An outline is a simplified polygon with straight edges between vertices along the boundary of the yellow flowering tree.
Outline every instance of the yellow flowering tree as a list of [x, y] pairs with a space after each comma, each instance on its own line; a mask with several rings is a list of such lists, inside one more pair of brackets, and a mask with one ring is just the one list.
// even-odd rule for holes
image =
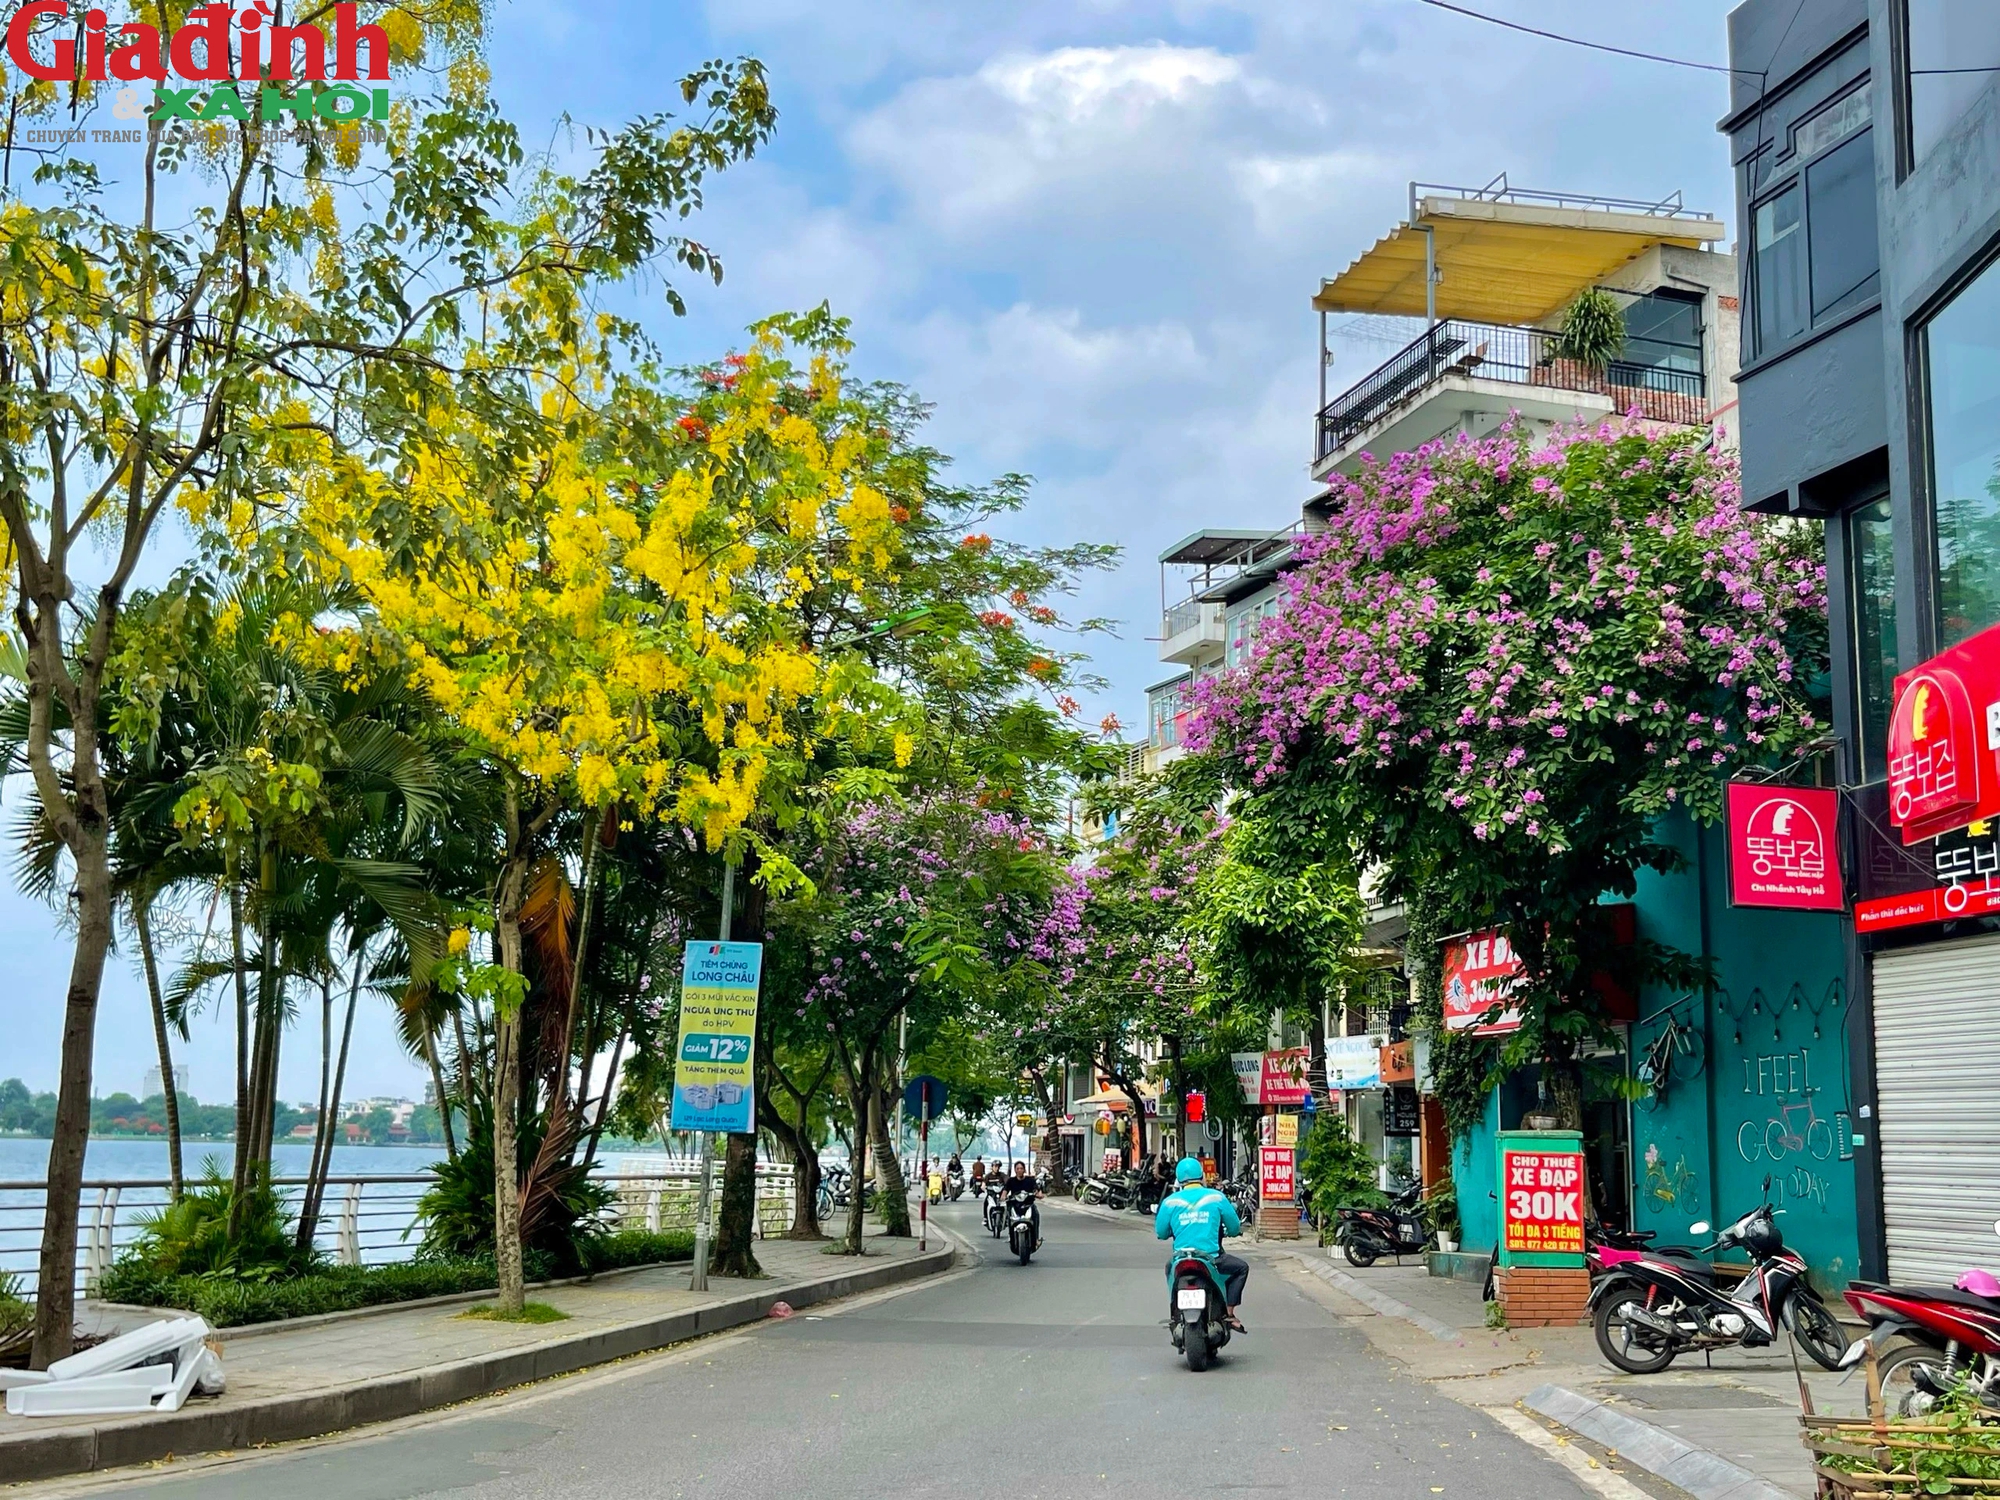
[[[690, 397], [644, 367], [620, 371], [605, 340], [577, 341], [541, 401], [540, 445], [489, 428], [476, 410], [440, 408], [391, 469], [344, 462], [331, 452], [305, 466], [295, 521], [310, 561], [359, 591], [380, 623], [405, 640], [416, 678], [503, 781], [505, 821], [493, 890], [494, 962], [506, 974], [523, 976], [522, 914], [530, 871], [565, 811], [582, 811], [579, 863], [587, 873], [603, 818], [668, 820], [696, 829], [711, 852], [756, 845], [767, 881], [788, 873], [752, 816], [803, 761], [794, 712], [810, 696], [822, 724], [845, 715], [850, 732], [869, 733], [867, 673], [854, 674], [851, 693], [826, 679], [800, 613], [838, 532], [832, 567], [870, 569], [897, 523], [871, 477], [872, 436], [846, 398], [828, 322], [810, 317], [770, 320], [711, 386]], [[523, 985], [498, 989], [494, 1093], [496, 1235], [503, 1307], [521, 1300], [519, 1164], [515, 1158]], [[562, 1139], [567, 1124], [566, 1071], [577, 1004], [572, 990], [563, 1005], [559, 1070], [543, 1139]]]
[[[10, 606], [24, 639], [30, 724], [24, 756], [49, 826], [75, 869], [76, 927], [39, 1277], [34, 1362], [39, 1367], [71, 1349], [78, 1193], [89, 1112], [96, 1004], [113, 927], [100, 696], [125, 597], [167, 509], [238, 527], [298, 486], [297, 462], [318, 438], [334, 454], [401, 448], [443, 390], [495, 428], [526, 396], [527, 372], [558, 372], [574, 325], [594, 326], [588, 288], [654, 263], [714, 271], [707, 249], [678, 231], [706, 176], [753, 151], [775, 120], [757, 64], [707, 64], [682, 82], [686, 120], [654, 115], [593, 139], [581, 171], [525, 170], [526, 153], [485, 92], [482, 0], [358, 0], [357, 21], [382, 26], [397, 99], [380, 142], [346, 125], [280, 131], [217, 105], [222, 88], [204, 90], [197, 119], [147, 118], [112, 172], [78, 156], [88, 145], [40, 146], [23, 128], [60, 109], [71, 136], [108, 122], [129, 129], [119, 89], [83, 78], [87, 48], [73, 48], [74, 77], [7, 76], [0, 104], [0, 505]], [[46, 69], [77, 39], [74, 19], [48, 9], [24, 19], [21, 45]], [[190, 0], [111, 0], [112, 35], [130, 18], [168, 33], [190, 17]], [[519, 329], [487, 320], [498, 287], [535, 312]], [[333, 27], [332, 7], [277, 5], [273, 21]], [[21, 16], [21, 0], [0, 0], [0, 23]]]

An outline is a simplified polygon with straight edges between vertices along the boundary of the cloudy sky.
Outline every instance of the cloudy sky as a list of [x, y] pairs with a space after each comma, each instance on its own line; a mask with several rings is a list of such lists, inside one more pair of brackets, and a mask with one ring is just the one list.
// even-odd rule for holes
[[[723, 286], [688, 286], [689, 317], [658, 316], [659, 337], [692, 359], [724, 350], [757, 315], [826, 302], [853, 320], [863, 372], [908, 383], [936, 405], [934, 438], [974, 478], [1013, 470], [1036, 476], [1036, 500], [1018, 528], [1029, 540], [1117, 542], [1124, 566], [1092, 583], [1077, 609], [1124, 622], [1094, 653], [1111, 689], [1088, 711], [1143, 725], [1144, 687], [1158, 678], [1159, 550], [1202, 525], [1283, 526], [1304, 498], [1315, 384], [1312, 290], [1400, 220], [1409, 180], [1478, 185], [1505, 171], [1514, 185], [1657, 199], [1679, 188], [1691, 205], [1731, 218], [1722, 75], [1614, 57], [1517, 34], [1408, 0], [716, 0], [497, 0], [491, 56], [496, 93], [532, 141], [563, 116], [596, 126], [679, 104], [672, 81], [701, 58], [753, 54], [768, 64], [781, 123], [767, 152], [715, 182], [695, 232], [725, 259]], [[0, 910], [0, 1074], [53, 1088], [69, 947], [45, 911], [6, 889]], [[1711, 63], [1724, 61], [1724, 0], [1467, 0], [1471, 8], [1575, 36]], [[129, 958], [114, 955], [98, 1029], [98, 1091], [136, 1090], [154, 1059], [142, 991]], [[385, 1015], [367, 1014], [359, 1027], [348, 1096], [421, 1092], [422, 1075], [394, 1043]], [[220, 1025], [199, 1025], [188, 1057], [198, 1098], [228, 1097], [231, 1049]], [[1341, 343], [1330, 379], [1336, 391], [1367, 373], [1392, 346], [1354, 338]], [[317, 1062], [295, 1043], [284, 1075], [287, 1096], [310, 1096]]]

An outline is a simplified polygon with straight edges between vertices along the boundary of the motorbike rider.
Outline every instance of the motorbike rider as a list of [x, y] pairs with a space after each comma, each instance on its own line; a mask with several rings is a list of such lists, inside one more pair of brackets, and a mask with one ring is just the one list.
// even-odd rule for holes
[[1017, 1162], [1012, 1165], [1005, 1184], [1006, 1193], [1011, 1197], [1016, 1192], [1027, 1194], [1029, 1202], [1029, 1212], [1036, 1243], [1040, 1244], [1040, 1230], [1039, 1207], [1035, 1200], [1041, 1196], [1041, 1189], [1029, 1162]]
[[976, 1158], [971, 1170], [970, 1179], [971, 1187], [975, 1197], [980, 1192], [987, 1174], [987, 1169], [982, 1156]]
[[1242, 1235], [1241, 1221], [1233, 1205], [1222, 1193], [1204, 1184], [1202, 1163], [1194, 1157], [1183, 1157], [1175, 1167], [1176, 1190], [1161, 1200], [1155, 1219], [1156, 1239], [1171, 1240], [1174, 1253], [1195, 1252], [1211, 1258], [1223, 1281], [1228, 1325], [1238, 1332], [1246, 1331], [1237, 1315], [1250, 1267], [1244, 1260], [1221, 1250], [1224, 1235]]

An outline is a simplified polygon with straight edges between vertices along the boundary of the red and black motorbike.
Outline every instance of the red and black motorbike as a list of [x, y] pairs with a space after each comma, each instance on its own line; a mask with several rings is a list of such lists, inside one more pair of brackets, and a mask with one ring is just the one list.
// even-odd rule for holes
[[1366, 1268], [1383, 1256], [1398, 1256], [1422, 1253], [1429, 1247], [1433, 1232], [1420, 1184], [1413, 1184], [1391, 1198], [1387, 1208], [1347, 1207], [1337, 1208], [1334, 1243], [1340, 1247], [1351, 1266]]
[[[1747, 1276], [1726, 1292], [1718, 1287], [1713, 1266], [1705, 1261], [1652, 1253], [1613, 1267], [1595, 1281], [1590, 1298], [1596, 1341], [1606, 1360], [1624, 1371], [1642, 1374], [1664, 1371], [1681, 1352], [1770, 1345], [1780, 1327], [1788, 1327], [1804, 1350], [1825, 1369], [1837, 1369], [1849, 1348], [1838, 1324], [1808, 1282], [1806, 1261], [1785, 1247], [1774, 1221], [1777, 1212], [1767, 1202], [1724, 1229], [1702, 1254], [1738, 1247], [1748, 1252], [1752, 1263]], [[1707, 1224], [1695, 1224], [1692, 1233], [1707, 1233]]]
[[1873, 1348], [1877, 1353], [1884, 1406], [1890, 1416], [1913, 1417], [1927, 1413], [1939, 1398], [1964, 1381], [1987, 1407], [2000, 1408], [2000, 1279], [1981, 1268], [1966, 1271], [1953, 1287], [1891, 1287], [1865, 1282], [1852, 1282], [1844, 1295], [1852, 1308], [1871, 1325], [1869, 1334], [1853, 1344], [1841, 1362], [1845, 1368], [1856, 1364]]

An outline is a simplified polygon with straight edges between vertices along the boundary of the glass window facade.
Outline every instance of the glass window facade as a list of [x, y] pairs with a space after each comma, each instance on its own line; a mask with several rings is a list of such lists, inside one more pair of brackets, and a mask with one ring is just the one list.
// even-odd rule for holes
[[1616, 362], [1621, 373], [1632, 368], [1643, 375], [1653, 372], [1703, 376], [1701, 301], [1696, 298], [1656, 292], [1636, 297], [1623, 308], [1627, 338]]
[[1760, 352], [1777, 347], [1803, 331], [1807, 325], [1805, 245], [1802, 221], [1803, 191], [1795, 184], [1755, 208], [1755, 288], [1757, 345]]
[[1886, 777], [1886, 730], [1892, 706], [1893, 681], [1897, 671], [1894, 571], [1890, 499], [1885, 497], [1849, 512], [1847, 524], [1856, 715], [1863, 781]]
[[1990, 84], [2000, 66], [2000, 8], [1991, 0], [1905, 0], [1905, 47], [1910, 161], [1920, 163], [1943, 135], [1965, 114], [1975, 97]]
[[1809, 218], [1811, 303], [1813, 321], [1834, 317], [1879, 294], [1877, 219], [1871, 133], [1863, 133], [1844, 142], [1808, 167], [1805, 176]]
[[2000, 621], [2000, 264], [1989, 266], [1929, 322], [1924, 333], [1928, 406], [1929, 470], [1936, 542], [1939, 644], [1950, 645]]
[[1277, 614], [1282, 606], [1281, 595], [1275, 590], [1270, 594], [1231, 606], [1225, 616], [1225, 666], [1234, 667], [1247, 660], [1255, 640], [1256, 628], [1261, 621]]

